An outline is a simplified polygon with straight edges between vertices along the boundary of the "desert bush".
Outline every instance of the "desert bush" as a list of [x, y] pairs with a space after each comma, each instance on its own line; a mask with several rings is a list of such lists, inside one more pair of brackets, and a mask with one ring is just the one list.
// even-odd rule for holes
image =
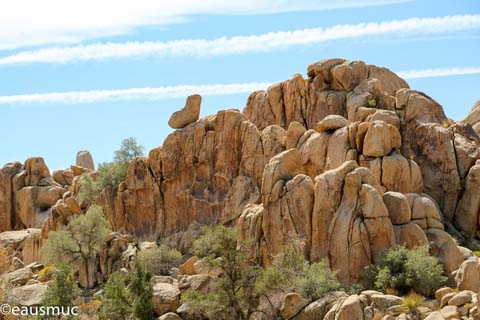
[[99, 298], [101, 302], [98, 314], [100, 320], [151, 320], [155, 319], [152, 302], [152, 295], [153, 293], [151, 281], [152, 277], [151, 273], [143, 269], [140, 265], [136, 264], [135, 269], [133, 273], [123, 274], [115, 272], [110, 275]]
[[120, 149], [114, 152], [114, 157], [113, 162], [107, 162], [99, 164], [97, 176], [96, 176], [95, 180], [88, 174], [82, 174], [81, 189], [79, 195], [79, 200], [92, 204], [95, 202], [102, 190], [109, 189], [116, 193], [119, 184], [125, 180], [129, 165], [132, 160], [137, 157], [143, 156], [143, 146], [139, 145], [133, 137], [123, 140]]
[[336, 276], [335, 272], [331, 271], [325, 260], [308, 265], [304, 273], [298, 276], [296, 280], [296, 288], [301, 292], [303, 296], [310, 299], [315, 300], [332, 291], [334, 291], [340, 288], [340, 284]]
[[371, 108], [375, 108], [377, 107], [377, 103], [376, 99], [369, 99], [367, 102], [367, 107]]
[[412, 290], [426, 296], [430, 295], [445, 283], [447, 279], [443, 274], [443, 270], [442, 266], [436, 258], [429, 256], [428, 247], [424, 246], [413, 250], [410, 250], [402, 246], [397, 246], [386, 251], [382, 256], [377, 264], [369, 266], [366, 271], [366, 277], [369, 281], [372, 287], [378, 290], [394, 289], [404, 294]]
[[322, 260], [311, 264], [306, 261], [303, 254], [290, 247], [284, 247], [279, 255], [273, 260], [273, 266], [266, 269], [262, 278], [259, 282], [260, 285], [270, 290], [274, 289], [283, 291], [288, 290], [298, 292], [308, 299], [315, 300], [328, 293], [339, 289], [340, 285], [335, 272], [330, 269], [326, 261]]
[[76, 281], [72, 267], [65, 263], [59, 263], [56, 267], [54, 274], [53, 280], [50, 284], [46, 292], [45, 297], [43, 304], [47, 306], [69, 307], [74, 305], [74, 300], [81, 294], [81, 290], [80, 290]]
[[138, 257], [137, 255], [138, 262], [144, 269], [149, 271], [154, 275], [169, 275], [171, 268], [176, 267], [181, 263], [182, 258], [182, 254], [176, 249], [161, 245], [162, 246], [150, 248], [139, 252]]
[[246, 254], [242, 251], [242, 247], [237, 247], [236, 233], [235, 230], [221, 225], [208, 227], [202, 227], [202, 233], [193, 243], [192, 248], [192, 252], [196, 255], [203, 258], [210, 267], [222, 270], [220, 277], [216, 278], [212, 289], [208, 294], [204, 294], [197, 291], [191, 290], [182, 295], [182, 301], [191, 307], [192, 313], [200, 317], [212, 319], [232, 319], [247, 320], [255, 312], [262, 294], [256, 289], [255, 285], [262, 275], [262, 271], [259, 267], [247, 265], [247, 261]]
[[38, 272], [40, 282], [41, 281], [47, 281], [51, 279], [55, 274], [56, 270], [56, 266], [54, 265], [48, 265], [44, 267]]
[[245, 253], [242, 248], [248, 247], [241, 243], [237, 243], [235, 230], [222, 226], [202, 227], [202, 235], [194, 241], [192, 248], [194, 254], [203, 258], [211, 267], [220, 268], [223, 272], [215, 280], [212, 291], [207, 294], [191, 290], [182, 295], [182, 301], [189, 304], [194, 315], [212, 319], [249, 319], [252, 314], [266, 311], [258, 310], [260, 298], [266, 298], [270, 305], [270, 311], [274, 318], [279, 318], [279, 311], [270, 298], [277, 292], [295, 291], [303, 294], [306, 298], [315, 299], [330, 291], [340, 288], [335, 273], [330, 270], [324, 261], [318, 263], [310, 264], [306, 261], [303, 255], [292, 248], [286, 247], [274, 260], [273, 266], [266, 269], [248, 263]]
[[103, 289], [101, 300], [102, 303], [99, 312], [99, 318], [107, 320], [118, 320], [131, 319], [133, 310], [131, 294], [127, 288], [128, 280], [126, 276], [118, 272], [113, 272], [109, 277]]
[[[100, 319], [99, 314], [99, 312], [102, 306], [102, 301], [101, 301], [97, 299], [93, 299], [91, 300], [83, 303], [79, 305], [79, 312], [81, 315], [81, 319]], [[122, 320], [128, 320], [124, 318], [123, 318]]]
[[226, 227], [222, 225], [217, 225], [215, 226], [205, 226], [201, 228], [201, 236], [193, 242], [191, 251], [198, 257], [203, 258], [209, 258], [213, 259], [227, 255], [227, 254], [236, 253], [237, 242], [235, 229]]
[[145, 270], [138, 263], [135, 268], [135, 272], [131, 278], [130, 285], [130, 289], [132, 294], [133, 302], [133, 315], [134, 319], [145, 320], [153, 320], [155, 319], [152, 302], [153, 291], [151, 283], [152, 275], [149, 271]]
[[[41, 255], [45, 262], [50, 264], [61, 263], [65, 263], [76, 264], [80, 263], [86, 266], [91, 260], [96, 258], [97, 254], [101, 249], [105, 239], [110, 232], [109, 224], [103, 215], [101, 207], [95, 206], [91, 206], [85, 215], [81, 215], [72, 220], [67, 226], [66, 230], [58, 231], [53, 231], [48, 234], [48, 238], [41, 250]], [[87, 281], [89, 277], [86, 277]]]

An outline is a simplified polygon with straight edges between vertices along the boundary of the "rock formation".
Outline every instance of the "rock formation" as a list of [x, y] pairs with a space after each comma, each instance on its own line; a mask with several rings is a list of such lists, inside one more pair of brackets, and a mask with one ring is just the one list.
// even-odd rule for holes
[[469, 113], [465, 119], [460, 122], [463, 124], [467, 124], [471, 125], [474, 130], [475, 130], [477, 134], [480, 134], [480, 100], [478, 100], [472, 108]]
[[[104, 190], [100, 200], [114, 230], [145, 240], [161, 240], [184, 249], [197, 233], [200, 225], [220, 223], [237, 227], [239, 240], [252, 239], [249, 258], [268, 266], [284, 245], [292, 246], [312, 261], [326, 259], [345, 285], [361, 281], [361, 271], [386, 249], [400, 243], [411, 248], [431, 243], [431, 252], [442, 261], [446, 272], [451, 273], [460, 268], [456, 277], [460, 284], [478, 275], [470, 275], [476, 266], [464, 265], [465, 256], [450, 234], [454, 234], [464, 244], [476, 249], [479, 236], [480, 192], [480, 148], [478, 103], [463, 122], [456, 123], [448, 119], [439, 103], [423, 93], [410, 89], [406, 82], [389, 70], [357, 61], [330, 58], [308, 66], [306, 79], [297, 74], [290, 79], [251, 94], [243, 111], [227, 110], [199, 119], [201, 96], [195, 95], [188, 97], [184, 108], [171, 116], [169, 123], [174, 130], [160, 147], [151, 150], [148, 156], [136, 158], [130, 163], [125, 181], [115, 190]], [[41, 158], [30, 158], [24, 164], [10, 163], [0, 169], [0, 229], [4, 231], [42, 227], [42, 237], [46, 238], [50, 230], [60, 230], [72, 217], [83, 213], [87, 205], [77, 197], [82, 187], [79, 177], [82, 173], [96, 175], [89, 152], [80, 152], [75, 166], [51, 174]], [[357, 310], [357, 297], [344, 302], [346, 310]], [[101, 268], [108, 270], [119, 264], [106, 257]]]
[[95, 168], [94, 162], [92, 157], [89, 151], [87, 151], [83, 150], [85, 151], [80, 151], [77, 153], [76, 160], [76, 166], [82, 167], [90, 170], [94, 170]]
[[180, 110], [172, 114], [168, 122], [169, 126], [174, 129], [179, 129], [183, 128], [189, 124], [194, 122], [199, 119], [201, 100], [201, 96], [197, 94], [188, 97], [186, 101], [185, 106]]

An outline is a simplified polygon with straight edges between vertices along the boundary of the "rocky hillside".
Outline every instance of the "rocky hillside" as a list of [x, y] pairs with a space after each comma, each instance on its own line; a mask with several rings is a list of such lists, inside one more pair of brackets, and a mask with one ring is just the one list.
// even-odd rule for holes
[[[201, 96], [188, 97], [185, 108], [173, 114], [168, 124], [175, 129], [159, 147], [151, 150], [147, 157], [136, 158], [130, 163], [126, 179], [114, 190], [103, 190], [99, 200], [114, 231], [96, 265], [89, 266], [92, 283], [100, 282], [112, 270], [121, 266], [125, 251], [138, 241], [158, 239], [185, 251], [197, 235], [200, 225], [224, 224], [237, 227], [239, 240], [253, 239], [248, 258], [267, 267], [284, 246], [292, 246], [310, 261], [319, 261], [325, 257], [343, 285], [360, 282], [363, 268], [377, 261], [381, 253], [397, 244], [412, 248], [430, 243], [431, 253], [441, 261], [454, 286], [476, 291], [480, 289], [479, 265], [468, 249], [479, 250], [480, 173], [480, 104], [476, 104], [465, 120], [457, 123], [447, 118], [441, 106], [426, 94], [410, 89], [405, 81], [387, 69], [357, 61], [330, 59], [308, 65], [306, 79], [299, 75], [251, 94], [243, 111], [227, 109], [198, 120]], [[62, 230], [73, 217], [83, 214], [89, 204], [77, 197], [82, 188], [80, 176], [85, 173], [95, 178], [96, 172], [89, 152], [79, 152], [76, 164], [67, 169], [50, 172], [42, 158], [30, 158], [23, 163], [8, 163], [0, 171], [0, 232], [0, 242], [15, 247], [24, 263], [41, 262], [38, 252], [50, 231]], [[478, 281], [473, 285], [464, 275], [466, 269]], [[476, 268], [467, 267], [475, 260]]]

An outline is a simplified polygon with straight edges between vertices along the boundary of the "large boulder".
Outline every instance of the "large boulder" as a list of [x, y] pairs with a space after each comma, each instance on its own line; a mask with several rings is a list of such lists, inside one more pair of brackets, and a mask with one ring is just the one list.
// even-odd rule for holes
[[160, 282], [153, 285], [153, 290], [152, 303], [155, 314], [159, 316], [164, 314], [168, 312], [175, 312], [179, 305], [180, 297], [180, 293], [178, 289], [174, 284]]
[[82, 167], [91, 170], [95, 170], [95, 167], [93, 159], [89, 151], [83, 150], [85, 151], [80, 151], [77, 153], [76, 160], [76, 166]]
[[33, 157], [26, 160], [25, 164], [15, 175], [12, 180], [13, 197], [11, 202], [14, 209], [14, 215], [13, 219], [16, 228], [39, 228], [46, 221], [50, 214], [54, 205], [60, 200], [66, 191], [61, 185], [54, 181], [43, 159], [39, 157]]
[[363, 145], [363, 152], [362, 152], [365, 156], [376, 157], [382, 157], [388, 155], [393, 149], [401, 147], [401, 136], [397, 128], [389, 124], [382, 121], [373, 121], [368, 128]]
[[170, 126], [175, 129], [179, 129], [183, 128], [189, 124], [194, 122], [198, 120], [200, 113], [200, 107], [202, 99], [200, 95], [196, 94], [188, 97], [187, 98], [185, 105], [182, 109], [172, 114], [168, 122]]
[[16, 226], [17, 222], [16, 212], [14, 204], [14, 190], [13, 183], [14, 177], [21, 171], [22, 165], [18, 162], [6, 164], [3, 168], [0, 168], [0, 231], [7, 231], [12, 230]]
[[394, 96], [396, 92], [400, 89], [405, 88], [409, 88], [408, 83], [393, 72], [386, 68], [373, 65], [368, 65], [369, 75], [370, 78], [374, 78], [379, 80], [382, 83], [384, 91], [393, 96]]
[[462, 196], [455, 211], [455, 216], [454, 221], [457, 227], [469, 237], [475, 237], [479, 228], [480, 200], [480, 160], [478, 160], [475, 165], [471, 167], [466, 178], [465, 185], [465, 191]]
[[330, 224], [333, 220], [335, 213], [339, 206], [342, 198], [342, 190], [346, 175], [358, 167], [355, 161], [348, 161], [337, 168], [326, 172], [316, 177], [314, 190], [315, 194], [315, 198], [312, 219], [312, 244], [310, 258], [313, 261], [317, 261], [328, 256], [328, 250], [330, 238], [329, 233]]
[[432, 244], [431, 253], [436, 256], [443, 265], [446, 272], [450, 273], [458, 269], [464, 260], [462, 254], [458, 248], [452, 237], [447, 233], [441, 230], [437, 229], [428, 229], [427, 232], [427, 236]]
[[342, 320], [363, 320], [364, 318], [363, 309], [360, 302], [358, 295], [353, 295], [344, 300], [336, 314], [335, 319]]
[[388, 192], [383, 195], [383, 200], [388, 209], [389, 213], [389, 218], [393, 224], [398, 225], [409, 223], [411, 219], [412, 214], [411, 213], [411, 209], [408, 200], [404, 194], [397, 192]]
[[455, 274], [455, 281], [459, 290], [468, 290], [476, 292], [480, 291], [480, 263], [478, 259], [470, 259], [463, 262], [458, 270]]
[[280, 311], [283, 317], [283, 319], [287, 320], [292, 318], [298, 314], [308, 303], [308, 300], [304, 299], [300, 294], [296, 293], [289, 293], [285, 295], [283, 302], [280, 308]]
[[44, 283], [38, 283], [26, 285], [12, 289], [9, 295], [9, 303], [16, 305], [27, 306], [32, 306], [41, 305], [43, 301], [48, 288], [48, 284]]
[[303, 320], [320, 319], [324, 319], [325, 315], [336, 305], [337, 305], [349, 297], [345, 292], [332, 292], [309, 304], [298, 314], [292, 319], [297, 320]]
[[6, 248], [9, 252], [13, 252], [16, 258], [21, 259], [23, 264], [29, 264], [41, 260], [40, 254], [40, 250], [42, 243], [41, 229], [30, 228], [16, 231], [8, 231], [0, 233], [0, 247]]
[[343, 117], [339, 115], [330, 115], [319, 121], [316, 127], [316, 130], [320, 132], [329, 131], [334, 131], [341, 128], [346, 126], [348, 124], [348, 120]]

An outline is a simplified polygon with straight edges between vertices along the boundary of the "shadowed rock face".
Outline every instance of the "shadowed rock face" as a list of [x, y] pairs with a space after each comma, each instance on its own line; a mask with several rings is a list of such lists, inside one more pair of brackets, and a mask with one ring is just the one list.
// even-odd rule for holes
[[467, 124], [471, 125], [478, 135], [479, 133], [480, 135], [480, 100], [478, 100], [474, 105], [465, 119], [460, 122], [463, 124]]
[[[447, 271], [459, 268], [461, 253], [446, 231], [456, 227], [465, 238], [478, 238], [480, 202], [480, 161], [480, 139], [476, 132], [478, 105], [461, 124], [447, 119], [441, 106], [427, 95], [409, 88], [407, 83], [389, 70], [357, 61], [331, 59], [310, 64], [306, 79], [297, 74], [288, 80], [251, 94], [243, 111], [225, 110], [198, 120], [200, 96], [191, 96], [178, 116], [182, 119], [161, 146], [152, 150], [147, 157], [137, 158], [130, 163], [126, 179], [115, 192], [105, 189], [100, 200], [114, 229], [145, 239], [160, 238], [183, 249], [198, 233], [198, 225], [220, 223], [237, 227], [239, 240], [253, 239], [249, 257], [268, 265], [284, 245], [293, 246], [313, 262], [326, 258], [345, 284], [360, 281], [363, 267], [375, 261], [382, 251], [396, 244], [414, 247], [434, 241], [433, 252], [443, 261]], [[87, 205], [76, 199], [81, 186], [78, 175], [91, 167], [82, 165], [54, 172], [53, 179], [40, 158], [32, 158], [25, 165], [9, 164], [0, 170], [0, 229], [5, 230], [41, 226], [44, 238], [52, 230], [57, 230], [76, 214], [81, 214]]]

